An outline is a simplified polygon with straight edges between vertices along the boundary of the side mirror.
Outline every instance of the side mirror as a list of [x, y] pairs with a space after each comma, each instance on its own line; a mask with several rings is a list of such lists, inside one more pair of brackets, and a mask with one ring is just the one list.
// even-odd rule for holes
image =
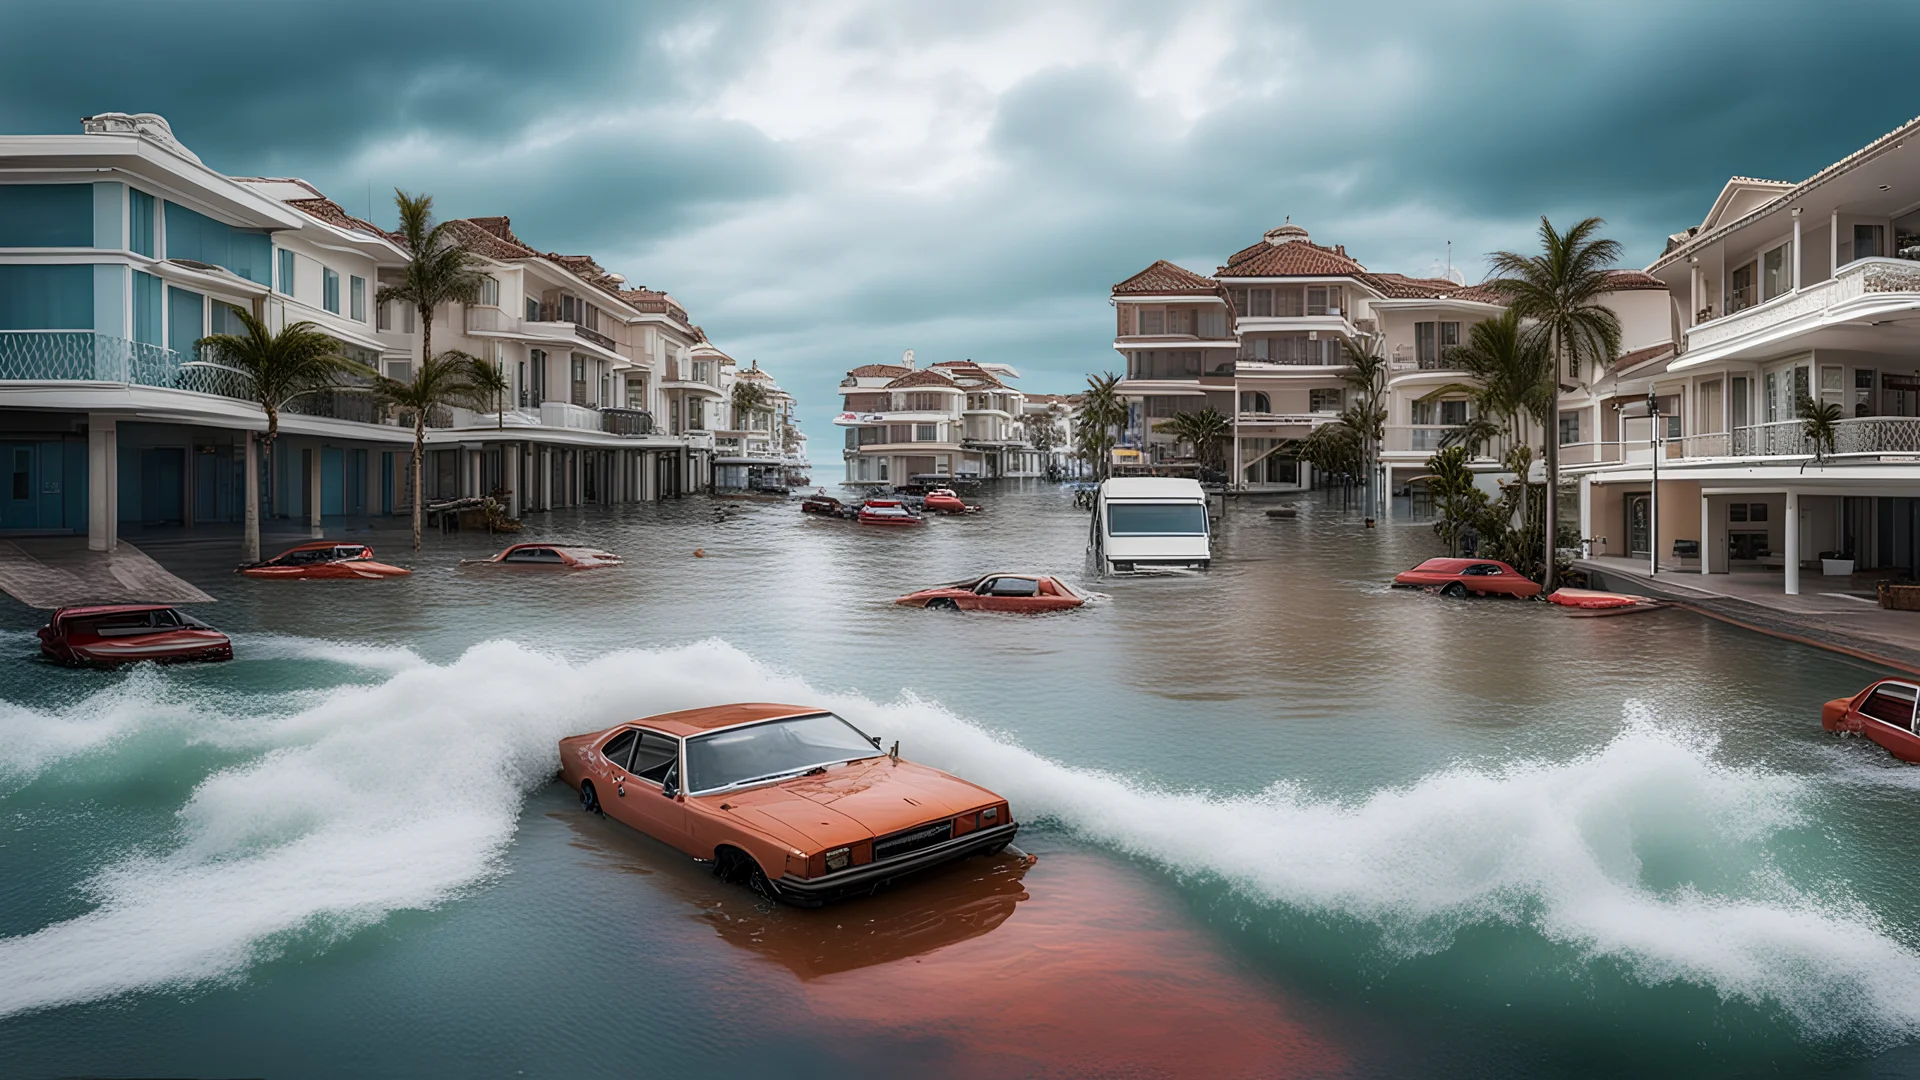
[[882, 745], [882, 741], [880, 737], [874, 736], [869, 736], [869, 740], [873, 746], [877, 749]]

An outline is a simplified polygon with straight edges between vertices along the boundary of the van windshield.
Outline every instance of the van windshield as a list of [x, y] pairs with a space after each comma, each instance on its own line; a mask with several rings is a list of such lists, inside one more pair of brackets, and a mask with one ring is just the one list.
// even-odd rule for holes
[[1108, 509], [1108, 531], [1113, 536], [1203, 536], [1208, 534], [1207, 512], [1203, 505], [1196, 503], [1110, 503]]

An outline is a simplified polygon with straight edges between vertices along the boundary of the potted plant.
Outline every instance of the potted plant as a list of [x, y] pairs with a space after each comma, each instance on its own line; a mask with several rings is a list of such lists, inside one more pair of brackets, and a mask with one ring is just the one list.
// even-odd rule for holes
[[1850, 551], [1824, 551], [1819, 554], [1823, 576], [1850, 576], [1854, 571], [1854, 558]]

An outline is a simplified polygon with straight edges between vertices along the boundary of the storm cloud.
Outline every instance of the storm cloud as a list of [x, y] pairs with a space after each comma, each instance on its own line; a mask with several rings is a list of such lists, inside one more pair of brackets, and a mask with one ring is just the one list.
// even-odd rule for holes
[[1161, 256], [1204, 273], [1287, 216], [1378, 269], [1427, 274], [1449, 258], [1477, 278], [1485, 251], [1529, 245], [1538, 217], [1603, 216], [1635, 265], [1654, 257], [1667, 234], [1697, 222], [1729, 174], [1799, 180], [1920, 112], [1920, 94], [1892, 55], [1863, 45], [1913, 38], [1920, 9], [1903, 3], [1312, 3], [644, 3], [340, 2], [328, 4], [72, 1], [4, 4], [8, 32], [0, 47], [0, 131], [70, 133], [93, 111], [158, 111], [211, 166], [233, 174], [303, 176], [353, 210], [389, 222], [391, 188], [432, 191], [444, 215], [510, 214], [520, 235], [544, 250], [590, 253], [634, 282], [672, 291], [726, 350], [764, 363], [800, 398], [820, 458], [829, 458], [834, 385], [846, 367], [899, 355], [1009, 361], [1032, 390], [1067, 390], [1114, 362], [1106, 288]]

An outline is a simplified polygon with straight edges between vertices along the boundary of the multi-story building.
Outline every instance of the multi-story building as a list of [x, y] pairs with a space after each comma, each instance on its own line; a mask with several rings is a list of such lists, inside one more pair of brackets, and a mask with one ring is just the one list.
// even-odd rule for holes
[[[1802, 575], [1820, 554], [1845, 556], [1827, 565], [1912, 573], [1920, 568], [1920, 370], [1912, 327], [1920, 302], [1920, 123], [1915, 120], [1799, 183], [1732, 178], [1697, 225], [1675, 236], [1646, 272], [1672, 301], [1645, 315], [1649, 325], [1663, 320], [1679, 328], [1671, 348], [1653, 348], [1635, 364], [1622, 366], [1573, 422], [1581, 426], [1562, 440], [1582, 458], [1581, 527], [1597, 554], [1649, 557], [1699, 573], [1779, 571], [1786, 592], [1800, 592]], [[1837, 412], [1831, 447], [1815, 445], [1800, 414], [1802, 401]], [[1650, 391], [1659, 406], [1658, 450], [1644, 406]], [[1656, 514], [1652, 458], [1660, 456]]]
[[[789, 488], [808, 483], [808, 470], [795, 412], [796, 402], [755, 360], [743, 371], [730, 356], [722, 359], [724, 397], [719, 408], [726, 419], [716, 431], [715, 488], [733, 490], [769, 490]], [[749, 383], [761, 388], [761, 406], [744, 412], [734, 406], [732, 388], [737, 383]]]
[[[103, 114], [72, 136], [0, 136], [0, 428], [15, 495], [0, 508], [0, 529], [86, 533], [95, 548], [112, 548], [121, 525], [201, 525], [242, 520], [247, 465], [267, 424], [245, 378], [195, 350], [200, 337], [237, 329], [236, 311], [246, 311], [274, 329], [307, 320], [338, 340], [341, 353], [391, 377], [407, 378], [419, 357], [422, 336], [412, 309], [374, 303], [380, 284], [404, 266], [405, 254], [392, 237], [297, 179], [231, 178], [204, 166], [156, 115]], [[504, 216], [455, 222], [486, 275], [478, 302], [433, 313], [434, 351], [457, 348], [500, 364], [510, 387], [492, 410], [455, 409], [431, 417], [423, 492], [430, 498], [501, 492], [514, 511], [672, 495], [710, 484], [711, 440], [700, 405], [721, 398], [718, 364], [703, 372], [692, 356], [697, 336], [684, 310], [663, 293], [627, 288], [587, 257], [539, 253], [518, 239]], [[287, 402], [263, 485], [265, 513], [320, 528], [324, 518], [403, 513], [410, 504], [412, 433], [357, 387]]]
[[978, 480], [1039, 474], [1042, 464], [1027, 444], [1019, 419], [1024, 411], [1024, 395], [1007, 384], [1019, 374], [1008, 365], [967, 360], [939, 362], [921, 369], [908, 349], [899, 365], [867, 364], [850, 370], [840, 386], [845, 409], [835, 422], [847, 430], [844, 453], [847, 482], [859, 484], [903, 483], [915, 477]]
[[[1080, 476], [1088, 471], [1087, 463], [1080, 459], [1074, 432], [1073, 415], [1082, 400], [1082, 395], [1025, 394], [1022, 420], [1027, 432], [1027, 445], [1038, 464], [1038, 475], [1058, 479]], [[1048, 434], [1037, 437], [1036, 431], [1043, 428]]]

